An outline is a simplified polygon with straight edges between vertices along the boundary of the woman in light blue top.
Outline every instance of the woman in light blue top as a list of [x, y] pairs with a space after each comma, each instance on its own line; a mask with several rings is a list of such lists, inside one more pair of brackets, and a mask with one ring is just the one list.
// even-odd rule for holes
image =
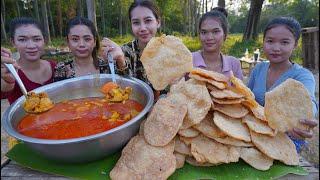
[[[294, 19], [290, 17], [279, 17], [270, 21], [264, 31], [263, 44], [263, 50], [269, 62], [263, 62], [256, 65], [251, 74], [249, 79], [248, 86], [253, 92], [258, 103], [264, 106], [265, 100], [265, 93], [276, 87], [287, 79], [290, 78], [294, 79], [302, 83], [308, 91], [311, 97], [313, 105], [313, 112], [315, 116], [318, 111], [318, 105], [315, 96], [315, 80], [313, 74], [308, 70], [290, 61], [290, 57], [293, 51], [297, 46], [298, 41], [300, 37], [301, 27], [299, 23]], [[318, 123], [314, 120], [301, 120], [300, 122], [310, 127], [310, 131], [303, 130], [296, 128], [288, 132], [288, 134], [295, 144], [298, 152], [300, 152], [302, 147], [307, 143], [303, 139], [312, 137], [312, 130]]]

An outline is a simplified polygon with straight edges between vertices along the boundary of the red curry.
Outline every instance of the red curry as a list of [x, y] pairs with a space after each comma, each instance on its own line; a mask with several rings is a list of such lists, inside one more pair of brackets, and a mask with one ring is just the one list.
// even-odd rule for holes
[[46, 112], [39, 114], [28, 114], [19, 122], [17, 129], [19, 133], [31, 137], [45, 139], [65, 139], [82, 137], [91, 135], [106, 131], [110, 129], [114, 128], [123, 124], [131, 119], [143, 110], [143, 106], [135, 100], [128, 100], [118, 103], [110, 103], [101, 98], [83, 98], [81, 99], [69, 100], [55, 104], [53, 108]]

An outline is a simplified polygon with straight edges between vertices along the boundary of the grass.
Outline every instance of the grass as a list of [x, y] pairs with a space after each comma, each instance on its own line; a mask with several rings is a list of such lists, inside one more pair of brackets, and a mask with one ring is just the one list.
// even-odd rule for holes
[[[242, 34], [229, 34], [222, 48], [222, 52], [225, 54], [240, 58], [245, 55], [244, 54], [247, 48], [251, 57], [256, 49], [260, 49], [261, 54], [261, 58], [266, 58], [263, 53], [262, 42], [262, 35], [259, 35], [258, 40], [251, 40], [242, 42]], [[201, 47], [200, 41], [198, 37], [185, 36], [181, 35], [176, 35], [181, 39], [188, 49], [192, 52], [199, 50]], [[294, 51], [291, 58], [292, 61], [299, 64], [302, 64], [302, 52], [301, 39], [300, 39], [297, 47]], [[59, 48], [67, 46], [65, 38], [53, 38], [50, 44], [48, 44], [47, 48]], [[130, 35], [126, 35], [121, 37], [119, 36], [110, 39], [120, 45], [122, 45], [130, 41], [134, 38]], [[2, 43], [2, 46], [10, 49], [13, 51], [15, 51], [10, 43]], [[55, 56], [53, 58], [59, 61], [67, 58], [63, 56], [62, 57]]]

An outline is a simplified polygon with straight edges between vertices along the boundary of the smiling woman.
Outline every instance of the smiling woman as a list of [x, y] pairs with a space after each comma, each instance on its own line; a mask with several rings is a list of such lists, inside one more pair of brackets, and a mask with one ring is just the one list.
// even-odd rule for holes
[[18, 74], [22, 80], [28, 92], [36, 88], [49, 83], [53, 82], [53, 71], [55, 64], [53, 61], [44, 61], [40, 59], [44, 49], [45, 43], [45, 35], [39, 23], [33, 19], [29, 18], [22, 17], [20, 18], [16, 18], [12, 20], [10, 25], [11, 41], [14, 47], [16, 48], [20, 55], [20, 57], [16, 63], [13, 58], [10, 50], [1, 47], [1, 96], [7, 97], [11, 105], [17, 98], [23, 95], [18, 85], [15, 81], [12, 75], [6, 68], [3, 63], [11, 63], [15, 65], [18, 69]]
[[110, 71], [107, 63], [101, 59], [99, 59], [97, 54], [100, 46], [98, 34], [96, 29], [93, 23], [88, 19], [81, 17], [75, 17], [68, 22], [67, 29], [67, 40], [68, 46], [72, 53], [75, 58], [62, 62], [58, 63], [55, 69], [54, 81], [57, 81], [74, 77], [77, 77], [90, 74], [110, 73]]

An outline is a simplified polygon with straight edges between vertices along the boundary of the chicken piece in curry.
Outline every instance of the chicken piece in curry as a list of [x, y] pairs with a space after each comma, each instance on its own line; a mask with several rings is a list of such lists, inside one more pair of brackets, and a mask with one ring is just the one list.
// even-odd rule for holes
[[47, 111], [53, 107], [54, 105], [54, 103], [49, 99], [48, 94], [47, 94], [43, 92], [37, 94], [33, 92], [29, 92], [31, 93], [28, 93], [27, 98], [23, 105], [23, 109], [24, 108], [26, 112], [33, 113], [39, 113]]
[[119, 86], [115, 83], [111, 82], [109, 82], [105, 84], [100, 88], [101, 92], [105, 95], [105, 99], [109, 102], [121, 102], [129, 99], [129, 97], [132, 91], [132, 88], [130, 87], [125, 87], [124, 89]]

